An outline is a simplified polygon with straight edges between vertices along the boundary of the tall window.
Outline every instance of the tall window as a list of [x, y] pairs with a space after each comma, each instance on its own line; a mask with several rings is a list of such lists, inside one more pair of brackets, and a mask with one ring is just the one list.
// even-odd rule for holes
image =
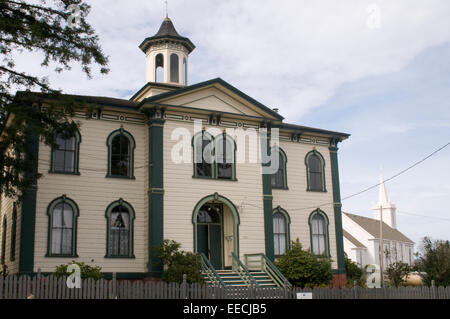
[[81, 137], [77, 130], [75, 133], [71, 135], [67, 133], [63, 133], [57, 134], [56, 139], [56, 146], [52, 147], [52, 153], [50, 173], [55, 173], [78, 174], [79, 145]]
[[215, 158], [217, 166], [217, 178], [222, 179], [234, 179], [235, 175], [234, 168], [235, 162], [234, 164], [235, 156], [235, 142], [228, 136], [225, 133], [217, 137], [215, 145]]
[[326, 191], [325, 184], [324, 167], [325, 163], [321, 154], [314, 150], [314, 151], [308, 153], [305, 160], [307, 169], [307, 182], [308, 186], [307, 191]]
[[17, 212], [16, 203], [13, 203], [12, 220], [11, 225], [10, 252], [10, 261], [14, 261], [15, 260], [16, 242], [17, 222]]
[[194, 156], [194, 177], [213, 177], [213, 162], [214, 164], [213, 155], [214, 148], [213, 145], [213, 137], [208, 133], [203, 131], [195, 136], [193, 140]]
[[106, 257], [115, 258], [134, 258], [133, 251], [133, 231], [134, 211], [131, 205], [121, 199], [109, 205], [106, 211], [107, 225], [107, 253]]
[[163, 54], [160, 53], [156, 55], [155, 60], [155, 82], [163, 82], [164, 80], [164, 58]]
[[107, 177], [134, 178], [134, 174], [133, 170], [134, 164], [134, 155], [135, 143], [134, 139], [131, 134], [121, 128], [111, 133], [107, 140], [108, 152], [109, 156], [108, 165], [108, 172]]
[[47, 212], [49, 219], [48, 249], [47, 256], [50, 257], [76, 257], [76, 235], [78, 211], [78, 207], [74, 201], [64, 196], [56, 199], [50, 203]]
[[183, 84], [186, 85], [187, 85], [187, 62], [186, 58], [183, 58]]
[[328, 237], [328, 219], [325, 214], [325, 213], [320, 210], [316, 210], [311, 214], [309, 219], [311, 238], [311, 250], [314, 255], [320, 255], [329, 256]]
[[6, 255], [6, 240], [7, 224], [7, 220], [6, 216], [3, 217], [2, 226], [2, 230], [1, 249], [1, 254], [0, 258], [1, 264], [3, 264], [5, 263]]
[[173, 53], [170, 57], [170, 81], [178, 83], [179, 81], [179, 59], [177, 54]]
[[290, 239], [290, 219], [289, 214], [279, 206], [273, 211], [273, 222], [274, 244], [274, 253], [276, 257], [283, 255], [289, 247]]
[[273, 189], [274, 188], [283, 189], [287, 189], [287, 173], [286, 169], [287, 163], [287, 157], [285, 153], [282, 149], [278, 148], [274, 148], [273, 147], [272, 152], [278, 153], [279, 159], [279, 163], [278, 161], [279, 166], [277, 172], [273, 174], [272, 175], [271, 181]]

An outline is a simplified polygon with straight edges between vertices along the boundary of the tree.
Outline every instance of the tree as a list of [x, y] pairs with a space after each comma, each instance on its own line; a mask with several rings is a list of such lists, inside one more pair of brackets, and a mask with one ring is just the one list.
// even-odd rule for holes
[[[35, 169], [36, 159], [26, 155], [27, 145], [32, 138], [36, 138], [49, 145], [55, 146], [55, 136], [60, 133], [73, 134], [78, 124], [73, 118], [74, 110], [81, 106], [75, 100], [62, 95], [60, 91], [53, 89], [49, 83], [47, 77], [38, 77], [16, 69], [15, 55], [25, 50], [35, 53], [43, 53], [42, 67], [54, 66], [55, 73], [70, 69], [73, 62], [80, 64], [83, 72], [91, 79], [93, 65], [100, 67], [100, 73], [105, 74], [109, 71], [107, 67], [108, 59], [101, 50], [98, 37], [91, 26], [85, 21], [91, 7], [81, 0], [60, 0], [18, 1], [0, 0], [0, 129], [1, 133], [0, 144], [0, 193], [10, 197], [18, 196], [39, 177]], [[74, 21], [74, 11], [67, 10], [69, 5], [77, 5], [79, 9], [78, 13], [79, 21]], [[18, 90], [29, 91], [38, 88], [42, 94], [14, 94]], [[71, 27], [67, 21], [78, 22]], [[52, 100], [58, 103], [46, 102]]]
[[196, 255], [190, 252], [180, 251], [181, 244], [174, 241], [165, 239], [160, 246], [156, 247], [158, 253], [158, 257], [163, 265], [163, 271], [162, 280], [166, 282], [172, 282], [183, 283], [183, 275], [186, 274], [188, 283], [202, 283], [203, 279], [200, 272], [200, 264]]
[[424, 237], [421, 245], [421, 249], [417, 256], [415, 267], [421, 274], [424, 284], [431, 287], [431, 281], [434, 280], [436, 286], [450, 286], [450, 242], [447, 240], [436, 240], [432, 241], [432, 239], [428, 237]]
[[388, 276], [390, 282], [393, 286], [398, 287], [405, 283], [411, 270], [410, 266], [406, 263], [400, 262], [396, 262], [391, 264], [387, 267], [386, 272]]
[[333, 278], [331, 262], [328, 258], [318, 257], [314, 255], [308, 250], [303, 250], [298, 238], [297, 240], [291, 242], [291, 247], [274, 263], [286, 278], [289, 281], [295, 286], [303, 288], [307, 287], [326, 286], [330, 283]]
[[351, 287], [356, 280], [358, 286], [363, 286], [365, 285], [363, 277], [364, 273], [364, 271], [360, 268], [358, 264], [354, 262], [350, 259], [349, 258], [345, 258], [345, 264], [347, 279], [348, 283]]

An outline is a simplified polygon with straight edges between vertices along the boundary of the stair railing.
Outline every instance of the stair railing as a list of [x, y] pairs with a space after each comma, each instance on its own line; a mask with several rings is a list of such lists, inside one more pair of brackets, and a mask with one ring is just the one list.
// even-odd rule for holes
[[286, 287], [290, 288], [293, 286], [289, 282], [273, 263], [263, 254], [248, 254], [244, 255], [246, 267], [249, 269], [256, 269], [266, 273], [278, 287]]
[[202, 274], [204, 274], [211, 283], [212, 286], [220, 286], [225, 287], [226, 285], [222, 279], [218, 274], [208, 259], [204, 254], [205, 253], [198, 253], [197, 255], [199, 259], [201, 268]]
[[255, 279], [248, 270], [246, 266], [239, 259], [233, 251], [232, 254], [232, 270], [238, 274], [243, 282], [248, 286], [254, 285], [252, 286], [258, 287], [259, 285]]

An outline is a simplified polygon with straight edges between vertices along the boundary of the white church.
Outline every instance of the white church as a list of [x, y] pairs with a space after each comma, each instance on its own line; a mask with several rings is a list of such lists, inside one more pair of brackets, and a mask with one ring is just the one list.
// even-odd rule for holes
[[[380, 236], [383, 241], [383, 269], [396, 262], [403, 262], [412, 265], [413, 261], [413, 256], [414, 242], [398, 230], [396, 216], [396, 206], [389, 201], [383, 177], [380, 177], [379, 199], [377, 204], [372, 207], [374, 214], [374, 218], [369, 218], [344, 212], [342, 213], [344, 244], [344, 250], [348, 258], [355, 262], [362, 268], [369, 264], [380, 264], [379, 258]], [[381, 237], [380, 234], [380, 216], [382, 218]]]

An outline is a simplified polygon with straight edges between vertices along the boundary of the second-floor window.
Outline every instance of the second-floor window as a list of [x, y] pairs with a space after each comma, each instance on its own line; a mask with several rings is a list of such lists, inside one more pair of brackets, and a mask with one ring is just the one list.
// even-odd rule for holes
[[321, 154], [314, 150], [306, 155], [305, 162], [307, 170], [307, 191], [315, 191], [324, 192], [326, 191], [325, 182], [325, 176], [324, 171], [325, 163], [323, 158]]
[[135, 142], [133, 136], [128, 132], [123, 129], [120, 129], [115, 131], [110, 134], [107, 140], [108, 152], [108, 170], [107, 177], [134, 178], [134, 174], [133, 170], [134, 166], [134, 156]]
[[56, 145], [52, 147], [52, 152], [50, 173], [78, 174], [79, 142], [80, 144], [81, 138], [78, 130], [72, 134], [65, 132], [56, 135]]

